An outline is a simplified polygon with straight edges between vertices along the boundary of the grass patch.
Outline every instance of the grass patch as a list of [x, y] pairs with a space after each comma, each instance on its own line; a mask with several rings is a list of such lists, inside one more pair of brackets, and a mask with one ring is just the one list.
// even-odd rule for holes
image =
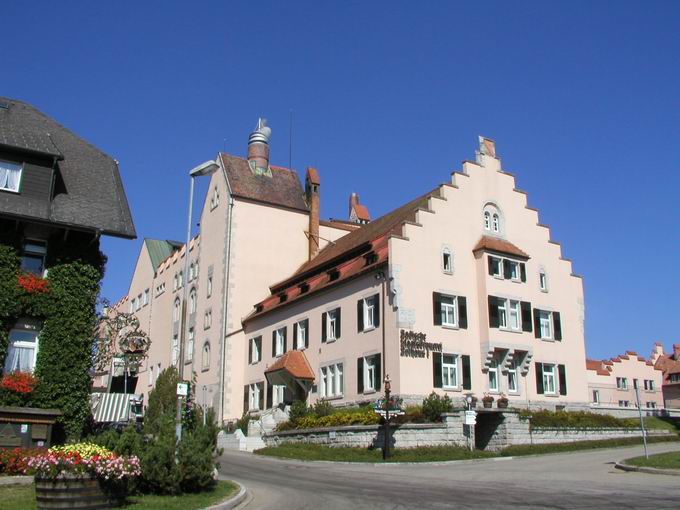
[[[256, 454], [281, 458], [305, 460], [321, 460], [347, 462], [363, 462], [378, 463], [383, 462], [381, 449], [374, 449], [351, 447], [330, 447], [321, 445], [301, 444], [288, 444], [275, 447], [268, 447], [255, 451]], [[464, 448], [452, 446], [442, 446], [440, 447], [398, 448], [391, 451], [391, 458], [386, 462], [430, 462], [471, 459], [494, 457], [494, 453], [479, 451], [470, 451]]]
[[[219, 481], [213, 491], [193, 494], [183, 494], [179, 496], [163, 496], [149, 495], [133, 496], [129, 498], [129, 504], [123, 507], [130, 510], [198, 510], [215, 504], [237, 493], [238, 486], [232, 482], [224, 481]], [[11, 508], [15, 510], [36, 510], [35, 489], [33, 484], [29, 486], [0, 486], [0, 499], [4, 508]]]
[[[499, 454], [502, 456], [516, 456], [542, 454], [557, 453], [564, 452], [617, 447], [637, 445], [643, 445], [641, 437], [630, 437], [628, 438], [623, 438], [604, 440], [582, 441], [567, 443], [562, 443], [535, 445], [514, 445], [506, 448]], [[649, 437], [646, 442], [651, 443], [676, 442], [680, 441], [680, 437], [674, 435], [666, 437]]]
[[680, 470], [680, 452], [669, 452], [659, 454], [651, 455], [648, 459], [643, 456], [625, 460], [624, 463], [627, 464], [642, 467], [649, 467], [661, 469], [676, 469]]

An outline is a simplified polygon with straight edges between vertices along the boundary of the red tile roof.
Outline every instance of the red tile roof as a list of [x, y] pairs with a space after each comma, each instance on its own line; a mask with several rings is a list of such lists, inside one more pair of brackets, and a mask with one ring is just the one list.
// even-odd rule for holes
[[604, 376], [608, 376], [610, 375], [609, 371], [605, 368], [603, 363], [601, 360], [597, 360], [587, 359], [586, 362], [586, 369], [594, 371], [599, 375]]
[[296, 379], [313, 381], [315, 379], [315, 375], [303, 351], [293, 350], [285, 353], [270, 367], [264, 372], [266, 374], [283, 370], [287, 372]]
[[220, 157], [227, 174], [230, 186], [234, 196], [308, 212], [308, 207], [304, 200], [304, 194], [301, 183], [296, 172], [286, 168], [270, 165], [271, 175], [257, 175], [253, 173], [246, 159], [226, 154], [220, 152]]
[[490, 251], [512, 255], [529, 260], [530, 256], [518, 247], [508, 241], [490, 236], [483, 236], [472, 251], [475, 252], [482, 250]]
[[307, 167], [307, 175], [311, 183], [314, 184], [320, 185], [320, 178], [318, 172], [315, 168], [311, 167]]
[[370, 215], [366, 206], [361, 204], [355, 204], [353, 207], [359, 220], [368, 221], [370, 221]]

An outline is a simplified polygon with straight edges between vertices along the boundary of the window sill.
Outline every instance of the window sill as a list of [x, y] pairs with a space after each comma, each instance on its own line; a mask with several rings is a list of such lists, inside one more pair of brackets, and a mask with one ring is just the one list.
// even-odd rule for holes
[[206, 368], [202, 368], [201, 371], [202, 372], [206, 372], [210, 370], [210, 368], [208, 367], [204, 367]]
[[558, 398], [560, 395], [556, 393], [544, 393], [543, 395], [546, 397], [554, 398]]
[[325, 343], [329, 344], [332, 343], [336, 342], [339, 339], [333, 338], [335, 339], [327, 339]]
[[19, 190], [15, 190], [4, 188], [0, 188], [1, 193], [2, 192], [6, 192], [16, 194], [20, 194], [20, 192]]
[[322, 400], [327, 401], [331, 401], [340, 400], [345, 397], [343, 396], [345, 395], [335, 395], [333, 396], [321, 397]]
[[546, 338], [540, 337], [539, 339], [546, 342], [555, 342], [556, 340], [552, 338]]
[[458, 330], [461, 328], [457, 325], [451, 325], [443, 324], [440, 326], [444, 329], [453, 330]]
[[548, 289], [540, 289], [540, 291], [547, 294], [548, 293]]
[[367, 327], [362, 330], [362, 333], [365, 333], [370, 332], [376, 329], [378, 329], [374, 326], [369, 326], [371, 327]]
[[258, 361], [254, 361], [250, 363], [250, 366], [253, 366], [258, 364], [262, 361], [260, 360], [256, 360]]
[[503, 327], [501, 327], [497, 328], [501, 331], [518, 334], [524, 333], [524, 331], [520, 329], [514, 329]]
[[369, 390], [367, 390], [362, 393], [363, 395], [367, 395], [376, 394], [377, 392], [377, 390], [373, 389]]
[[448, 270], [442, 270], [442, 272], [443, 274], [452, 276], [453, 275], [453, 271], [452, 270], [446, 271]]
[[443, 391], [448, 392], [459, 393], [463, 391], [462, 388], [458, 387], [442, 387]]

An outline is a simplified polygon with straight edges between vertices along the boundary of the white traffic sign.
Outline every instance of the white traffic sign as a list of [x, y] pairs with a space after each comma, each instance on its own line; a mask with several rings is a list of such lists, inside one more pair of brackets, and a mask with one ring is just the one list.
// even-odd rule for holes
[[178, 383], [177, 386], [177, 395], [185, 397], [188, 396], [188, 383]]
[[476, 415], [477, 415], [476, 411], [472, 410], [468, 411], [465, 411], [465, 420], [464, 424], [467, 425], [471, 426], [476, 424]]

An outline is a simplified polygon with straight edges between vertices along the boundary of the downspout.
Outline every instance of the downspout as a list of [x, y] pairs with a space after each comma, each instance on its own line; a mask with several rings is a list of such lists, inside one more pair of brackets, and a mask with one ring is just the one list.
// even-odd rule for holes
[[229, 197], [228, 201], [229, 211], [228, 209], [227, 245], [226, 263], [224, 283], [224, 292], [222, 312], [223, 323], [222, 334], [220, 342], [220, 368], [219, 395], [220, 399], [219, 412], [219, 417], [220, 423], [224, 424], [224, 406], [226, 345], [226, 341], [228, 330], [228, 307], [229, 295], [230, 273], [230, 265], [232, 237], [232, 222], [234, 206], [234, 202], [231, 188], [224, 164], [220, 157], [221, 167], [224, 175]]

